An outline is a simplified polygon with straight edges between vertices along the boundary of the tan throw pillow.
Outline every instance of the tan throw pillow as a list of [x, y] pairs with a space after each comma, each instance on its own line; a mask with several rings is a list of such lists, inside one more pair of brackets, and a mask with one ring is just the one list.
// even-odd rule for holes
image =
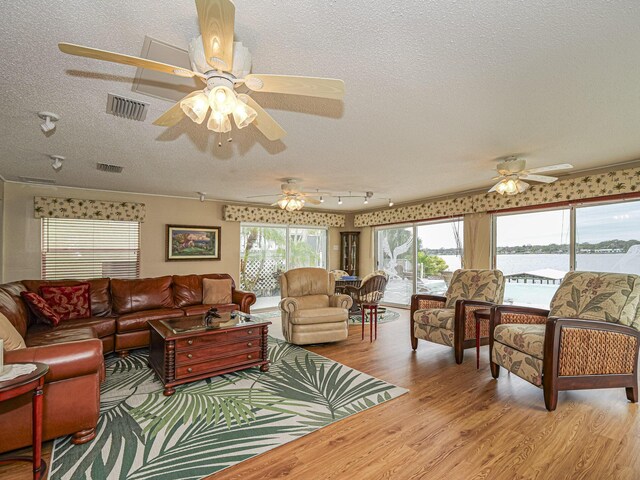
[[20, 334], [7, 318], [7, 317], [0, 312], [0, 337], [4, 342], [4, 350], [8, 351], [26, 348], [26, 345], [24, 340]]
[[232, 303], [232, 283], [231, 279], [205, 279], [203, 281], [203, 304], [210, 304], [214, 305], [219, 304], [227, 304]]

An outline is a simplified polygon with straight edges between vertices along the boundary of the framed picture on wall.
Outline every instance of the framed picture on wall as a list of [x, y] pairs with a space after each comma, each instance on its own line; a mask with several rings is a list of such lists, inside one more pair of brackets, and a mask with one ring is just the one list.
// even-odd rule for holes
[[221, 227], [188, 226], [180, 225], [167, 225], [167, 261], [210, 260], [220, 260], [220, 255]]

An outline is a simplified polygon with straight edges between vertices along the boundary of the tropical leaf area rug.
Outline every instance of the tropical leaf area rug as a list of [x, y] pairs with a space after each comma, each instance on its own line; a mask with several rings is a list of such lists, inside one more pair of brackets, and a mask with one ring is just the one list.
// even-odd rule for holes
[[324, 427], [332, 423], [402, 395], [406, 390], [367, 375], [304, 349], [270, 337], [269, 344], [270, 370], [265, 374], [253, 368], [176, 387], [176, 393], [168, 398], [163, 395], [163, 387], [147, 364], [148, 349], [141, 349], [122, 359], [112, 355], [106, 358], [107, 377], [101, 388], [101, 412], [97, 428], [97, 438], [84, 445], [74, 446], [67, 436], [54, 441], [49, 479], [155, 479], [200, 479]]

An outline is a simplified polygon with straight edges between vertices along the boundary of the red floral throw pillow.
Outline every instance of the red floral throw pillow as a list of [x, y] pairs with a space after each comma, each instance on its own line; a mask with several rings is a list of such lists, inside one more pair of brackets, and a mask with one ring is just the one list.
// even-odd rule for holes
[[21, 296], [32, 312], [37, 318], [56, 327], [61, 321], [60, 317], [41, 296], [34, 292], [22, 291]]
[[83, 283], [71, 286], [40, 286], [40, 293], [42, 297], [56, 314], [58, 314], [61, 320], [88, 318], [91, 316], [90, 293], [90, 283]]

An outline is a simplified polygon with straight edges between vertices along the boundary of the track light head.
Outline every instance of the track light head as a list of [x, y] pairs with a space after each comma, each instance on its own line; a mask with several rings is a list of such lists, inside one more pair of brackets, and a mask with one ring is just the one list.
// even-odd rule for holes
[[200, 202], [204, 202], [206, 198], [206, 193], [204, 192], [197, 192], [199, 197]]
[[38, 117], [45, 121], [40, 125], [41, 130], [45, 135], [55, 130], [56, 126], [55, 122], [56, 122], [61, 118], [57, 114], [50, 112], [39, 112]]
[[340, 197], [338, 197], [338, 205], [342, 205], [343, 201], [342, 203], [342, 198]]
[[394, 203], [390, 198], [389, 201], [388, 206], [391, 207], [395, 204]]
[[59, 172], [62, 168], [65, 157], [57, 155], [51, 155], [48, 157], [50, 157], [52, 161], [51, 165], [54, 170], [54, 171]]

